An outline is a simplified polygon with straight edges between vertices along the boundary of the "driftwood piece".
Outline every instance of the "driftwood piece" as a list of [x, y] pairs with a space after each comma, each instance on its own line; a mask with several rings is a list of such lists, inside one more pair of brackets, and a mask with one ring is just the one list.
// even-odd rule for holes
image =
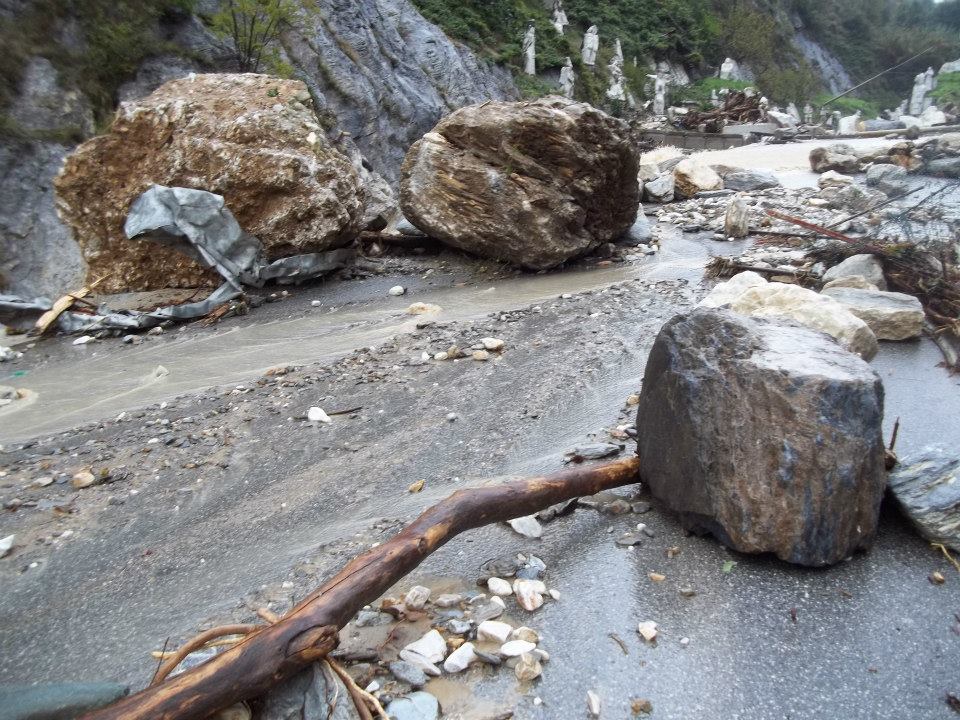
[[38, 335], [43, 335], [54, 324], [61, 314], [71, 308], [75, 302], [87, 296], [94, 289], [109, 276], [103, 276], [89, 285], [84, 287], [77, 291], [63, 296], [54, 302], [50, 310], [43, 313], [36, 322], [31, 334]]
[[461, 490], [423, 512], [415, 521], [387, 542], [352, 560], [340, 573], [304, 599], [277, 623], [257, 630], [230, 649], [203, 664], [83, 717], [89, 720], [146, 720], [203, 718], [234, 703], [261, 695], [274, 685], [327, 655], [338, 643], [338, 632], [361, 608], [378, 597], [456, 535], [467, 530], [531, 514], [559, 502], [638, 482], [639, 458], [634, 456], [606, 464], [564, 471], [550, 475]]

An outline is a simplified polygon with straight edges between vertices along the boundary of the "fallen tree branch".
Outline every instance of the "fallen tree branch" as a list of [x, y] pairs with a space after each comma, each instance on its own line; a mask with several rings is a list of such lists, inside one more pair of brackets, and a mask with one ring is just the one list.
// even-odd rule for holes
[[423, 512], [415, 521], [387, 542], [354, 559], [332, 579], [302, 601], [277, 623], [257, 630], [233, 647], [203, 664], [84, 716], [88, 720], [169, 720], [205, 717], [237, 702], [262, 695], [274, 685], [324, 657], [337, 646], [338, 631], [361, 609], [418, 566], [424, 559], [455, 536], [467, 530], [532, 514], [559, 502], [638, 482], [639, 458], [634, 456], [606, 464], [563, 471], [556, 474], [461, 490]]
[[151, 685], [162, 682], [189, 654], [207, 645], [210, 641], [230, 635], [246, 635], [258, 629], [256, 625], [248, 624], [236, 624], [216, 627], [198, 634], [173, 653], [160, 666], [154, 676]]

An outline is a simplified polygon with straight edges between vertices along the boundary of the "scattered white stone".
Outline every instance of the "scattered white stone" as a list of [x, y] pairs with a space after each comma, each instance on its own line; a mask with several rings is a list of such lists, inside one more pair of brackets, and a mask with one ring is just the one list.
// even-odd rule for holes
[[388, 294], [392, 296], [401, 296], [405, 294], [406, 290], [403, 286], [398, 285], [390, 288]]
[[52, 484], [54, 480], [49, 476], [45, 476], [38, 478], [34, 479], [28, 486], [30, 488], [39, 488], [46, 487]]
[[72, 487], [76, 489], [81, 489], [89, 487], [96, 483], [96, 477], [88, 470], [83, 470], [73, 475], [71, 482]]
[[687, 647], [690, 643], [690, 638], [686, 637], [684, 637], [680, 639], [679, 644], [683, 647]]
[[455, 412], [451, 412], [447, 414], [446, 419], [451, 422], [457, 421], [458, 417], [458, 416]]
[[491, 593], [498, 596], [508, 596], [513, 593], [513, 589], [508, 581], [498, 577], [490, 577], [487, 582], [487, 586]]
[[466, 642], [450, 654], [444, 662], [443, 669], [449, 673], [459, 673], [466, 669], [471, 663], [477, 659], [473, 643]]
[[502, 644], [506, 642], [510, 636], [513, 628], [507, 623], [492, 620], [488, 620], [481, 623], [477, 628], [477, 638], [482, 641], [485, 640], [495, 642]]
[[443, 352], [439, 352], [434, 355], [432, 359], [439, 361], [443, 361], [448, 359], [448, 353], [444, 351]]
[[514, 531], [526, 537], [535, 538], [541, 538], [543, 533], [542, 527], [537, 519], [532, 515], [512, 519], [507, 522]]
[[651, 642], [658, 636], [657, 623], [653, 621], [644, 621], [638, 624], [638, 632], [646, 642]]
[[540, 581], [523, 579], [519, 579], [514, 582], [513, 590], [517, 598], [517, 603], [524, 609], [528, 611], [534, 611], [543, 605], [544, 601], [542, 593], [547, 592], [544, 584]]
[[311, 306], [314, 307], [319, 307], [323, 305], [322, 301], [318, 300], [312, 300], [311, 302]]
[[407, 593], [404, 600], [404, 606], [410, 609], [421, 610], [425, 605], [429, 599], [432, 591], [426, 587], [417, 585], [412, 587]]
[[77, 338], [73, 341], [72, 345], [84, 345], [94, 341], [95, 339], [93, 336], [85, 335]]
[[444, 608], [449, 608], [458, 606], [462, 602], [463, 598], [460, 594], [442, 594], [435, 599], [434, 603], [437, 607]]
[[526, 626], [522, 626], [512, 631], [510, 638], [514, 640], [522, 640], [536, 644], [540, 642], [540, 636], [536, 631], [529, 627]]
[[331, 423], [332, 419], [328, 416], [322, 408], [314, 406], [309, 408], [307, 415], [308, 420], [313, 423]]
[[505, 345], [503, 340], [498, 338], [487, 337], [480, 340], [485, 350], [492, 351], [502, 351]]
[[505, 643], [500, 647], [500, 654], [505, 657], [518, 657], [525, 653], [529, 653], [536, 649], [536, 644], [522, 640], [513, 640]]
[[15, 540], [15, 536], [13, 534], [0, 539], [0, 558], [5, 557], [9, 553], [13, 546]]
[[549, 593], [553, 600], [558, 601], [560, 600], [561, 595], [559, 591], [555, 589], [551, 588], [549, 591]]
[[472, 358], [476, 361], [485, 361], [489, 360], [490, 354], [485, 350], [477, 350], [472, 353]]
[[[524, 653], [519, 656], [519, 660], [514, 668], [515, 675], [518, 680], [522, 682], [526, 682], [534, 680], [542, 674], [542, 666], [538, 659], [531, 653]], [[535, 702], [540, 698], [535, 698], [534, 703]]]
[[424, 351], [421, 354], [420, 359], [423, 361], [428, 361], [430, 360], [432, 356], [428, 352]]
[[590, 715], [594, 717], [599, 717], [601, 712], [601, 701], [599, 696], [594, 691], [587, 691], [587, 708]]
[[440, 675], [440, 670], [434, 665], [444, 659], [447, 647], [444, 638], [435, 628], [418, 640], [406, 646], [400, 653], [400, 658], [415, 665], [428, 674], [434, 676]]

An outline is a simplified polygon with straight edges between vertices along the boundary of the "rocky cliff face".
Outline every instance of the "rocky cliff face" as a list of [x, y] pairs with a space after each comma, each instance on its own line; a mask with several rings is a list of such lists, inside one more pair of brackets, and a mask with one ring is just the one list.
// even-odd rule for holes
[[[478, 60], [469, 49], [449, 39], [440, 29], [425, 20], [407, 0], [318, 0], [282, 37], [283, 50], [296, 76], [308, 85], [329, 139], [349, 156], [364, 184], [371, 206], [364, 217], [377, 223], [388, 214], [392, 201], [390, 185], [396, 185], [401, 161], [407, 148], [449, 111], [474, 102], [518, 97], [509, 72]], [[0, 292], [54, 296], [74, 288], [85, 272], [77, 244], [55, 212], [51, 182], [78, 140], [91, 136], [95, 125], [90, 100], [38, 51], [27, 63], [14, 96], [1, 112], [6, 127], [0, 138]], [[230, 57], [222, 42], [211, 34], [198, 15], [183, 14], [163, 19], [152, 32], [164, 52], [148, 57], [115, 92], [116, 103], [143, 98], [165, 82], [194, 72], [231, 71]], [[0, 19], [15, 26], [40, 0], [5, 0], [0, 7]], [[216, 0], [204, 0], [196, 4], [197, 14], [215, 11]], [[77, 33], [75, 18], [66, 17], [61, 32]]]
[[425, 20], [407, 0], [320, 0], [316, 11], [303, 15], [303, 23], [283, 36], [284, 47], [297, 72], [319, 99], [319, 104], [332, 112], [376, 170], [395, 185], [402, 159], [410, 145], [433, 127], [441, 116], [461, 106], [484, 101], [519, 97], [508, 71], [480, 61], [467, 47], [452, 42], [440, 29]]

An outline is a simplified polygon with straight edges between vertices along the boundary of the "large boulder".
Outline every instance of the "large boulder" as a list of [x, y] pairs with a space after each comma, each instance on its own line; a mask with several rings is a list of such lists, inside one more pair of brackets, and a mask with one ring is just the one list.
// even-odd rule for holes
[[724, 182], [718, 173], [707, 165], [689, 158], [683, 158], [673, 169], [676, 196], [680, 199], [693, 198], [697, 193], [702, 192], [720, 190], [724, 188]]
[[867, 324], [834, 299], [792, 284], [769, 282], [754, 272], [745, 272], [735, 276], [728, 281], [717, 285], [700, 303], [703, 307], [715, 307], [726, 306], [739, 313], [756, 317], [773, 317], [788, 318], [831, 336], [845, 348], [869, 361], [877, 352], [877, 340]]
[[626, 124], [586, 104], [549, 96], [532, 102], [489, 102], [460, 109], [440, 121], [435, 128], [410, 148], [401, 170], [401, 207], [405, 216], [427, 234], [459, 249], [537, 270], [552, 267], [619, 237], [633, 225], [639, 204], [638, 155]]
[[839, 562], [872, 543], [885, 484], [882, 431], [883, 389], [879, 376], [862, 360], [840, 348], [828, 336], [790, 322], [748, 318], [724, 309], [699, 308], [670, 320], [659, 333], [647, 362], [636, 423], [642, 478], [656, 498], [678, 514], [685, 528], [711, 533], [728, 546], [744, 553], [774, 553], [783, 560], [803, 565], [818, 566]]
[[866, 171], [866, 185], [874, 187], [888, 195], [900, 195], [909, 189], [909, 178], [907, 170], [899, 165], [887, 164], [875, 164]]
[[937, 447], [928, 447], [919, 452], [903, 458], [888, 478], [888, 486], [903, 511], [923, 536], [931, 542], [940, 543], [953, 550], [960, 552], [960, 459], [955, 452], [951, 453]]
[[722, 176], [724, 189], [750, 192], [779, 187], [781, 184], [777, 177], [771, 172], [759, 170], [741, 170], [737, 169]]
[[878, 340], [900, 341], [918, 337], [922, 334], [925, 315], [921, 302], [914, 296], [901, 293], [850, 287], [834, 287], [822, 290], [822, 294], [831, 297], [868, 325]]
[[668, 203], [673, 201], [675, 196], [675, 182], [673, 172], [669, 172], [661, 175], [654, 179], [645, 183], [643, 187], [643, 200], [659, 204]]
[[882, 263], [880, 259], [873, 255], [864, 253], [851, 256], [831, 267], [823, 275], [822, 280], [826, 283], [845, 277], [854, 276], [861, 276], [869, 282], [881, 289], [887, 289]]
[[171, 249], [125, 239], [122, 227], [131, 202], [153, 184], [200, 189], [222, 195], [243, 229], [260, 239], [269, 259], [342, 247], [356, 238], [365, 207], [361, 183], [348, 158], [330, 146], [311, 107], [309, 95], [302, 82], [252, 74], [210, 74], [168, 82], [142, 101], [122, 103], [108, 133], [85, 142], [69, 157], [55, 182], [60, 214], [71, 226], [88, 264], [88, 280], [108, 276], [99, 289], [108, 292], [196, 285], [213, 277], [199, 263]]
[[836, 144], [826, 147], [819, 147], [812, 150], [809, 157], [812, 170], [817, 173], [823, 173], [831, 170], [845, 174], [855, 174], [859, 172], [859, 159], [852, 147], [842, 144]]

